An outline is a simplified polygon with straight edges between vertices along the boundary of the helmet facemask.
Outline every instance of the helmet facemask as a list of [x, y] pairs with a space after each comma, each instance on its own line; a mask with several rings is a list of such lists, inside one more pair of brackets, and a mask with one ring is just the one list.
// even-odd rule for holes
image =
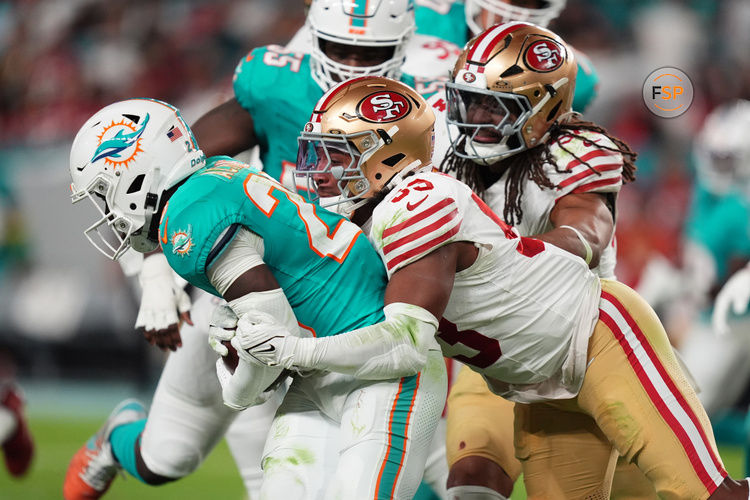
[[155, 250], [158, 245], [157, 241], [146, 243], [145, 238], [139, 238], [144, 228], [148, 228], [153, 212], [142, 215], [121, 213], [117, 210], [113, 210], [109, 207], [116, 206], [113, 202], [119, 179], [113, 177], [105, 173], [99, 173], [84, 189], [78, 190], [75, 185], [71, 184], [72, 193], [71, 198], [74, 204], [87, 199], [93, 204], [99, 216], [95, 222], [84, 230], [84, 235], [97, 250], [109, 258], [115, 260], [119, 259], [131, 246], [142, 252]]
[[523, 126], [532, 114], [531, 106], [526, 96], [509, 93], [497, 92], [484, 89], [463, 87], [451, 82], [446, 82], [446, 91], [448, 102], [447, 122], [455, 127], [448, 127], [450, 139], [456, 155], [483, 164], [490, 164], [527, 149], [522, 133]]
[[492, 27], [468, 42], [456, 63], [451, 82], [446, 83], [448, 123], [457, 127], [458, 135], [449, 127], [453, 150], [457, 156], [470, 159], [481, 165], [489, 165], [515, 154], [528, 150], [546, 142], [554, 123], [571, 111], [577, 67], [573, 53], [557, 35], [539, 26], [521, 22], [514, 22]]
[[369, 130], [350, 134], [341, 134], [302, 132], [298, 139], [299, 145], [297, 163], [294, 175], [305, 178], [306, 192], [308, 201], [317, 202], [323, 207], [328, 207], [358, 200], [370, 191], [371, 185], [364, 172], [365, 163], [384, 144], [373, 131]]
[[[338, 62], [329, 57], [321, 47], [321, 39], [313, 34], [313, 40], [311, 56], [311, 65], [313, 78], [324, 91], [342, 81], [357, 77], [374, 75], [379, 76], [386, 76], [397, 80], [401, 74], [401, 68], [405, 60], [405, 49], [404, 44], [394, 45], [381, 45], [385, 47], [392, 47], [393, 54], [382, 63], [370, 66], [356, 66]], [[351, 45], [351, 50], [359, 50], [361, 45]], [[379, 45], [367, 45], [375, 47]]]

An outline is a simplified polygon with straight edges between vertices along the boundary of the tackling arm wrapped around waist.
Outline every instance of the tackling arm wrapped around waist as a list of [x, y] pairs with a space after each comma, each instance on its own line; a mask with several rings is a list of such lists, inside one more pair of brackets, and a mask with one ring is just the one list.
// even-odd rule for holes
[[349, 374], [361, 379], [382, 380], [412, 375], [422, 370], [427, 360], [428, 351], [441, 349], [434, 338], [439, 322], [431, 313], [420, 307], [403, 303], [391, 303], [384, 308], [385, 320], [379, 323], [334, 336], [316, 339], [299, 339], [295, 348], [294, 365], [299, 368], [324, 370]]

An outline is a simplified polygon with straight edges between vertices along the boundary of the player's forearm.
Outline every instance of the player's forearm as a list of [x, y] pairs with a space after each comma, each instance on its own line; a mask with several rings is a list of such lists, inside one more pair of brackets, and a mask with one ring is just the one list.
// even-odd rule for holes
[[399, 303], [387, 305], [385, 309], [386, 320], [377, 324], [335, 336], [316, 339], [299, 339], [295, 348], [294, 359], [294, 366], [303, 369], [316, 369], [344, 373], [364, 379], [380, 380], [412, 375], [422, 370], [426, 362], [428, 351], [440, 349], [434, 337], [438, 322], [428, 311], [418, 307]]
[[550, 243], [584, 259], [592, 269], [598, 266], [602, 254], [611, 241], [614, 230], [614, 219], [602, 195], [594, 193], [572, 194], [564, 196], [559, 200], [550, 215], [550, 221], [553, 225], [554, 229], [534, 237]]

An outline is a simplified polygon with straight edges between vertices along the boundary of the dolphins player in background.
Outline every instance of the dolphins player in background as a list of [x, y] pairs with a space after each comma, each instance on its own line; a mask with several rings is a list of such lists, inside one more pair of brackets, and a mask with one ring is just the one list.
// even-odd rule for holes
[[[713, 421], [719, 440], [747, 446], [747, 407], [738, 404], [750, 380], [750, 367], [746, 361], [750, 353], [750, 342], [745, 334], [750, 326], [747, 315], [743, 315], [749, 294], [747, 264], [750, 259], [750, 146], [744, 132], [750, 125], [750, 100], [733, 100], [720, 105], [707, 116], [693, 144], [696, 175], [690, 208], [683, 233], [685, 241], [681, 268], [665, 265], [649, 265], [650, 273], [644, 273], [643, 287], [652, 295], [650, 300], [662, 306], [667, 330], [701, 389], [699, 397]], [[711, 308], [712, 298], [721, 285], [725, 285], [716, 296], [712, 314]], [[739, 317], [729, 317], [730, 304]], [[710, 359], [722, 362], [706, 362]]]

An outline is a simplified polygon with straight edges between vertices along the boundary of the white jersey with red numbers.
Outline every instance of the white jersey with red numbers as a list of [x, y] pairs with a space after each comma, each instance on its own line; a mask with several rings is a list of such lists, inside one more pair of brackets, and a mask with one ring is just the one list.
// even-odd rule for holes
[[[545, 163], [545, 173], [556, 188], [542, 188], [530, 179], [526, 179], [521, 204], [523, 215], [521, 221], [513, 225], [521, 235], [532, 235], [544, 233], [554, 229], [548, 217], [559, 198], [568, 194], [587, 193], [618, 193], [622, 185], [622, 157], [620, 153], [601, 148], [596, 146], [615, 147], [610, 139], [598, 132], [582, 130], [575, 132], [587, 140], [580, 140], [565, 136], [550, 145], [550, 151], [557, 165]], [[485, 191], [484, 200], [502, 218], [506, 197], [505, 192], [508, 176], [507, 172]], [[603, 252], [598, 267], [592, 270], [602, 278], [613, 279], [616, 261], [616, 251], [614, 236]], [[581, 159], [576, 159], [571, 153]]]
[[491, 379], [493, 390], [507, 399], [524, 402], [573, 397], [578, 391], [584, 375], [588, 340], [598, 316], [600, 283], [582, 259], [540, 240], [521, 237], [488, 208], [466, 185], [447, 175], [423, 171], [404, 180], [374, 209], [370, 238], [383, 259], [389, 276], [403, 267], [452, 242], [472, 242], [480, 249], [477, 259], [471, 267], [456, 274], [453, 289], [441, 323], [438, 338], [445, 355], [459, 360]]

